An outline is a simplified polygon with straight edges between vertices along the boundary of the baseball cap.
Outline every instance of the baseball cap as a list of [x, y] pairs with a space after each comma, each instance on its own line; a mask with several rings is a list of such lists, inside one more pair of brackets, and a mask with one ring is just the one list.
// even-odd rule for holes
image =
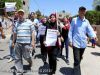
[[22, 9], [20, 9], [19, 8], [18, 13], [21, 12], [25, 13], [26, 12]]
[[79, 6], [79, 11], [82, 10], [86, 10], [86, 8], [82, 6], [80, 8]]

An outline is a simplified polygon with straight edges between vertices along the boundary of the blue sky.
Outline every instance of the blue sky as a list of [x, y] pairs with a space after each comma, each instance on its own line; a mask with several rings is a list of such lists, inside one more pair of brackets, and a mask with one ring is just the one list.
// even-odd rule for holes
[[46, 15], [50, 15], [52, 13], [57, 11], [58, 12], [64, 10], [70, 13], [72, 14], [70, 15], [74, 15], [77, 14], [78, 9], [80, 6], [84, 6], [88, 9], [86, 10], [92, 10], [93, 8], [92, 3], [93, 5], [93, 0], [30, 0], [30, 12], [32, 12], [33, 10], [33, 12], [39, 9], [42, 13], [42, 14]]

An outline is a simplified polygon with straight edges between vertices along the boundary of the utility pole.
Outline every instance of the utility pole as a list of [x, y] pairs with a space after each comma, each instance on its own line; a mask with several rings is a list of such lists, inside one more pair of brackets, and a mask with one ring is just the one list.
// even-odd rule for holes
[[22, 0], [23, 5], [22, 6], [22, 7], [25, 12], [25, 18], [27, 18], [29, 13], [29, 1], [31, 0]]
[[0, 15], [4, 15], [4, 11], [5, 3], [4, 2], [0, 0]]

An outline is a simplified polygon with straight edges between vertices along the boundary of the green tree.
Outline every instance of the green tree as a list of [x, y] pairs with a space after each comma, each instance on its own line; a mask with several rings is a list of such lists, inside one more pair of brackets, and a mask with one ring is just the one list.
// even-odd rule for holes
[[97, 5], [95, 9], [96, 11], [100, 11], [100, 5]]
[[37, 14], [37, 18], [40, 19], [43, 17], [40, 10], [37, 10], [35, 13]]
[[[22, 8], [23, 2], [22, 4], [22, 0], [0, 0], [2, 3], [9, 2], [16, 2], [16, 5], [17, 9], [18, 9]], [[2, 6], [0, 6], [0, 7], [4, 7]]]
[[91, 26], [92, 24], [99, 25], [100, 25], [100, 12], [98, 11], [87, 11], [86, 13], [86, 17], [90, 22]]
[[100, 12], [100, 0], [94, 0], [93, 2], [93, 6], [95, 10], [98, 10], [98, 8]]
[[[21, 8], [22, 8], [23, 2], [22, 4], [22, 0], [0, 0], [0, 15], [4, 15], [5, 2], [16, 2], [16, 6], [17, 10]], [[13, 14], [11, 13], [13, 12], [8, 12], [9, 15]]]

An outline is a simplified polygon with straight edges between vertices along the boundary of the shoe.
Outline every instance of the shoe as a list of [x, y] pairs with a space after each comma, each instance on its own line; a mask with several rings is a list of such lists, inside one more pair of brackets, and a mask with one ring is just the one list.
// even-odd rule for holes
[[92, 48], [95, 48], [95, 46], [92, 46]]
[[0, 60], [3, 60], [1, 57]]
[[31, 69], [31, 68], [33, 64], [32, 62], [29, 62], [29, 65], [28, 65], [30, 69]]
[[51, 72], [47, 75], [55, 75], [55, 72]]
[[11, 62], [15, 59], [12, 58], [11, 57], [8, 61], [9, 64]]
[[32, 57], [35, 53], [35, 49], [33, 49], [32, 52]]
[[17, 73], [17, 75], [23, 75], [23, 73]]
[[44, 65], [48, 64], [45, 60], [44, 62]]
[[69, 61], [70, 60], [66, 59], [66, 62], [69, 66]]

